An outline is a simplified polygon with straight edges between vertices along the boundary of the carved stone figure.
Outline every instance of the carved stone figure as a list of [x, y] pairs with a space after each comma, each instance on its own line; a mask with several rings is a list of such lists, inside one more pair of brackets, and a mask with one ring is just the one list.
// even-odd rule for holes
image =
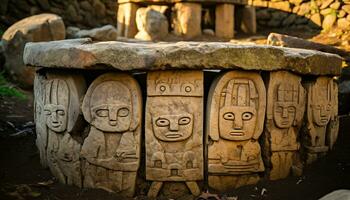
[[302, 168], [301, 162], [299, 158], [298, 151], [300, 149], [299, 136], [299, 132], [304, 114], [305, 108], [306, 96], [305, 91], [301, 84], [301, 77], [298, 76], [286, 71], [279, 71], [275, 72], [271, 72], [268, 83], [267, 98], [267, 118], [265, 122], [264, 147], [264, 153], [265, 163], [268, 168], [270, 168], [269, 179], [275, 180], [287, 177], [292, 169], [298, 175]]
[[325, 154], [328, 150], [332, 148], [337, 138], [338, 134], [339, 123], [338, 116], [338, 87], [332, 78], [323, 76], [317, 78], [315, 82], [305, 84], [308, 93], [307, 102], [307, 119], [306, 124], [304, 128], [303, 143], [306, 150], [306, 162], [311, 163], [321, 156]]
[[154, 181], [148, 194], [149, 197], [156, 197], [164, 181], [177, 181], [185, 182], [188, 187], [193, 194], [198, 195], [200, 191], [196, 182], [203, 179], [203, 132], [202, 128], [203, 124], [203, 71], [157, 71], [148, 73], [147, 84], [148, 97], [147, 95], [145, 133], [146, 135], [146, 179]]
[[231, 71], [216, 79], [211, 87], [208, 98], [207, 111], [207, 133], [209, 134], [208, 149], [208, 158], [209, 186], [217, 190], [223, 191], [244, 185], [256, 183], [259, 179], [258, 172], [264, 171], [264, 166], [261, 155], [261, 149], [258, 140], [263, 130], [266, 102], [266, 93], [264, 84], [259, 74], [253, 72]]
[[47, 160], [47, 150], [48, 136], [46, 122], [44, 112], [44, 95], [45, 97], [44, 88], [44, 83], [45, 81], [43, 76], [38, 74], [37, 73], [34, 79], [34, 115], [36, 131], [36, 145], [39, 151], [41, 165], [45, 168], [48, 167]]
[[81, 187], [82, 185], [81, 172], [81, 168], [79, 156], [81, 145], [77, 140], [72, 137], [76, 134], [79, 125], [82, 119], [80, 112], [80, 100], [86, 90], [85, 81], [82, 76], [76, 75], [52, 74], [46, 74], [47, 79], [45, 80], [44, 89], [44, 94], [43, 119], [44, 117], [48, 132], [47, 153], [47, 163], [52, 173], [60, 182]]
[[129, 75], [121, 73], [107, 73], [94, 80], [88, 89], [83, 101], [82, 110], [86, 121], [90, 123], [90, 132], [84, 142], [80, 156], [86, 160], [84, 171], [84, 187], [95, 188], [100, 188], [112, 192], [120, 193], [125, 196], [133, 196], [135, 188], [137, 171], [139, 167], [140, 157], [140, 142], [142, 100], [139, 86], [135, 79]]

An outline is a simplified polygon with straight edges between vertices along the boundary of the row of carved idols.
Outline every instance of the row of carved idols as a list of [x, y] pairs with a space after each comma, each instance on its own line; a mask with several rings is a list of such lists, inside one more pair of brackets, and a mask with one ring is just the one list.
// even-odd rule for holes
[[[144, 115], [143, 115], [142, 94], [138, 82], [130, 75], [123, 73], [106, 73], [99, 76], [87, 87], [84, 76], [65, 72], [38, 73], [35, 80], [35, 113], [37, 137], [37, 143], [43, 165], [49, 167], [54, 176], [64, 183], [90, 188], [101, 188], [108, 191], [121, 193], [126, 196], [133, 196], [141, 157], [141, 133], [145, 133], [145, 156], [146, 180], [153, 181], [147, 196], [156, 197], [164, 182], [184, 182], [195, 196], [201, 193], [197, 182], [208, 176], [208, 183], [211, 188], [222, 191], [257, 182], [263, 173], [272, 180], [285, 178], [292, 172], [298, 175], [302, 172], [303, 164], [312, 162], [332, 148], [338, 134], [337, 99], [337, 85], [332, 78], [324, 76], [302, 83], [301, 77], [286, 71], [270, 72], [264, 83], [258, 72], [236, 71], [224, 72], [213, 81], [207, 99], [206, 120], [203, 125], [204, 105], [203, 71], [157, 71], [147, 73], [147, 95]], [[146, 124], [142, 127], [142, 115]], [[204, 174], [204, 165], [209, 166]], [[205, 138], [206, 145], [202, 145]]]

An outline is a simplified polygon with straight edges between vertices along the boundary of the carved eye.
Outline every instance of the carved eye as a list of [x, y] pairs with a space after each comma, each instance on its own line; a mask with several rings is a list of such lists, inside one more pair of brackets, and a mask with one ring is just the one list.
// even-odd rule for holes
[[157, 85], [158, 91], [162, 93], [163, 93], [169, 90], [169, 85], [162, 83], [164, 84], [161, 84]]
[[181, 118], [180, 118], [178, 122], [180, 126], [181, 125], [186, 125], [190, 123], [191, 119], [188, 117], [183, 117]]
[[63, 116], [65, 114], [64, 110], [57, 110], [57, 114], [61, 116]]
[[162, 127], [168, 126], [170, 123], [168, 119], [163, 118], [159, 118], [158, 120], [157, 118], [156, 124], [157, 126]]
[[280, 106], [279, 105], [276, 109], [277, 114], [278, 113], [282, 113], [283, 112], [283, 108]]
[[250, 120], [253, 116], [253, 114], [249, 112], [244, 112], [242, 115], [242, 119], [245, 120]]
[[234, 113], [230, 112], [226, 113], [223, 115], [223, 117], [224, 119], [229, 120], [234, 120], [235, 118], [235, 117]]
[[329, 103], [326, 107], [326, 110], [329, 111], [331, 110], [331, 105]]
[[295, 108], [293, 106], [289, 106], [288, 108], [288, 112], [291, 113], [295, 112]]
[[96, 115], [99, 117], [107, 117], [109, 113], [108, 109], [100, 109], [96, 111]]
[[182, 87], [182, 92], [190, 93], [190, 92], [194, 91], [194, 86], [192, 84], [188, 83], [187, 84], [183, 84]]
[[51, 111], [49, 110], [44, 110], [44, 114], [47, 115], [51, 115]]
[[119, 108], [118, 115], [120, 117], [125, 117], [129, 115], [129, 110], [126, 108], [121, 108], [120, 110]]

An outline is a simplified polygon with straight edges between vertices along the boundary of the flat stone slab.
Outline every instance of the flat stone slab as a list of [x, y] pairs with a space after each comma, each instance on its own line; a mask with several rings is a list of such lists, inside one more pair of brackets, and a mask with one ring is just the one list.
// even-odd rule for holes
[[278, 70], [288, 70], [299, 74], [320, 75], [340, 75], [342, 60], [338, 55], [309, 50], [290, 48], [261, 45], [237, 45], [228, 43], [210, 42], [188, 42], [166, 43], [128, 43], [115, 41], [101, 42], [94, 43], [89, 39], [74, 39], [48, 42], [28, 43], [25, 48], [23, 58], [26, 65], [39, 67], [58, 68], [95, 69], [108, 69], [113, 68], [124, 71], [140, 71], [174, 69], [232, 69], [255, 70], [273, 71]]

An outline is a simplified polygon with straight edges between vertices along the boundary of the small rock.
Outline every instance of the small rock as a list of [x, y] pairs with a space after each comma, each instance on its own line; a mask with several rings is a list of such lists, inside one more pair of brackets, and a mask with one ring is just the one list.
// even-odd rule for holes
[[330, 14], [326, 16], [325, 17], [322, 24], [323, 29], [328, 30], [334, 25], [337, 19], [336, 14]]
[[104, 4], [99, 0], [94, 0], [94, 2], [92, 6], [94, 11], [95, 11], [96, 16], [101, 18], [104, 17], [105, 17], [106, 13], [106, 8]]
[[328, 7], [329, 7], [329, 5], [335, 0], [325, 0], [320, 2], [322, 2], [322, 6], [321, 4], [320, 9], [324, 9]]
[[320, 200], [346, 200], [350, 199], [350, 190], [346, 190], [342, 189], [343, 190], [337, 190], [330, 193], [326, 195], [319, 199]]
[[349, 28], [350, 26], [350, 21], [349, 21], [345, 18], [340, 18], [342, 19], [338, 19], [337, 24], [339, 28], [344, 29]]
[[80, 28], [71, 26], [68, 26], [66, 29], [66, 38], [70, 39], [75, 38], [75, 36], [80, 30]]
[[136, 35], [135, 37], [136, 39], [145, 40], [160, 40], [166, 37], [168, 33], [168, 27], [169, 27], [167, 19], [162, 13], [155, 10], [149, 7], [150, 8], [139, 8], [136, 13], [136, 21], [137, 27], [139, 31]]
[[[88, 30], [81, 30], [75, 33], [73, 37], [76, 38], [82, 38], [89, 37], [94, 40], [99, 41], [113, 41], [117, 40], [117, 30], [114, 26], [110, 25], [105, 25], [105, 26]], [[71, 28], [70, 31], [75, 31], [78, 29]]]
[[210, 29], [203, 29], [203, 31], [202, 31], [204, 35], [207, 35], [214, 36], [215, 34], [214, 30]]
[[348, 13], [349, 15], [350, 13], [350, 5], [343, 5], [341, 9]]

